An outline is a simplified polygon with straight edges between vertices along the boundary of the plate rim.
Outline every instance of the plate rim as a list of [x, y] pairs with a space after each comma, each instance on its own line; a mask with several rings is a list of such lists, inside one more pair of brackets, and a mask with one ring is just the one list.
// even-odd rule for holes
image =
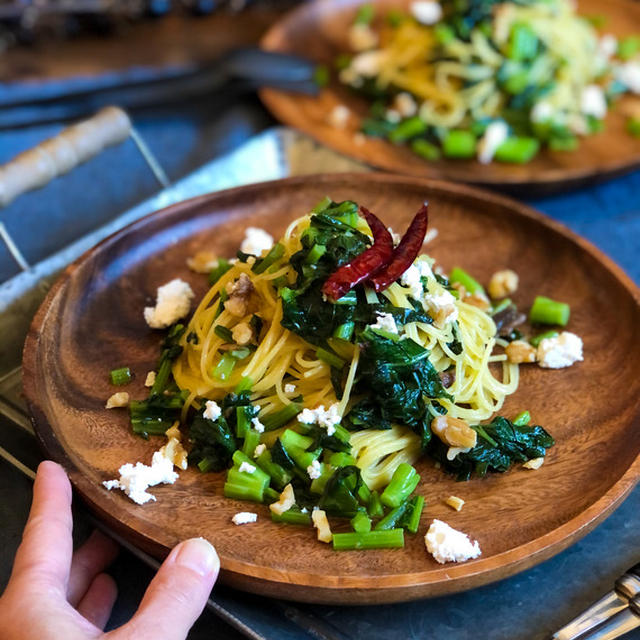
[[[313, 126], [291, 125], [286, 118], [282, 118], [279, 100], [284, 96], [296, 96], [293, 92], [267, 87], [258, 90], [259, 98], [267, 109], [278, 121], [286, 126], [292, 126], [310, 137], [318, 143], [324, 145], [345, 156], [381, 170], [423, 178], [451, 181], [491, 188], [499, 188], [514, 194], [516, 189], [529, 189], [533, 192], [541, 194], [551, 194], [579, 187], [584, 184], [594, 184], [625, 175], [640, 168], [640, 151], [636, 154], [635, 159], [625, 162], [615, 161], [606, 169], [570, 168], [549, 168], [543, 172], [531, 174], [525, 181], [509, 174], [502, 175], [496, 174], [477, 180], [472, 179], [473, 167], [481, 166], [475, 159], [458, 161], [461, 171], [455, 175], [442, 168], [442, 163], [426, 161], [420, 167], [407, 165], [400, 168], [394, 162], [386, 162], [386, 156], [376, 155], [372, 161], [370, 156], [356, 145], [351, 145], [349, 152], [341, 145], [323, 138]], [[318, 5], [326, 6], [330, 4], [339, 5], [356, 6], [366, 4], [368, 0], [314, 0], [293, 8], [283, 14], [262, 36], [259, 43], [260, 47], [268, 51], [282, 51], [271, 41], [286, 24], [299, 16], [315, 10]], [[609, 0], [609, 2], [632, 9], [637, 12], [640, 25], [640, 6], [633, 0]], [[383, 141], [392, 149], [394, 145], [387, 141]], [[470, 177], [464, 178], [465, 168]], [[571, 153], [580, 153], [578, 149]]]
[[[38, 346], [40, 330], [53, 303], [74, 272], [100, 247], [127, 235], [139, 225], [144, 226], [152, 218], [165, 218], [203, 203], [235, 198], [236, 194], [265, 190], [275, 186], [299, 186], [313, 180], [315, 184], [357, 179], [438, 190], [508, 208], [516, 214], [556, 232], [591, 255], [625, 288], [640, 312], [640, 290], [620, 266], [589, 241], [570, 230], [564, 225], [527, 205], [505, 196], [469, 185], [434, 179], [375, 172], [347, 172], [304, 175], [240, 186], [197, 196], [150, 213], [115, 232], [88, 250], [66, 267], [48, 293], [31, 322], [23, 350], [23, 389], [32, 422], [43, 450], [64, 466], [74, 487], [95, 512], [118, 531], [158, 556], [165, 556], [169, 550], [152, 538], [121, 522], [95, 500], [99, 488], [77, 468], [57, 438], [38, 400], [39, 381], [37, 375], [39, 356]], [[381, 594], [376, 602], [396, 602], [465, 590], [504, 578], [534, 565], [558, 553], [585, 535], [608, 516], [624, 499], [640, 480], [640, 453], [613, 485], [593, 503], [565, 523], [537, 538], [487, 558], [481, 558], [470, 564], [448, 565], [419, 572], [373, 576], [322, 576], [252, 565], [233, 559], [223, 559], [223, 579], [248, 591], [252, 590], [253, 581], [269, 584], [271, 590], [293, 586], [308, 592], [299, 600], [340, 604], [339, 593], [361, 591], [360, 603], [369, 602], [372, 595]], [[411, 595], [418, 588], [424, 589], [421, 593]], [[310, 596], [310, 592], [319, 592], [321, 596]], [[424, 593], [429, 587], [433, 587], [433, 593]]]

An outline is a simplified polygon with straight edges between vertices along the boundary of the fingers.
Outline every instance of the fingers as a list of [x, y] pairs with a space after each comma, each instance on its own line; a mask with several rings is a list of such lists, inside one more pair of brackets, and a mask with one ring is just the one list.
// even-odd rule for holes
[[115, 581], [107, 574], [102, 573], [95, 576], [78, 605], [77, 610], [83, 617], [101, 630], [103, 630], [108, 621], [117, 596], [117, 587]]
[[46, 461], [39, 465], [34, 485], [32, 506], [21, 544], [17, 552], [12, 573], [11, 582], [23, 582], [31, 588], [55, 588], [65, 595], [72, 554], [72, 542], [71, 487], [65, 471], [57, 463]]
[[118, 553], [118, 546], [107, 536], [98, 531], [94, 531], [84, 544], [74, 552], [72, 560], [67, 590], [67, 600], [75, 607], [77, 606], [96, 576], [112, 563]]
[[219, 572], [219, 559], [212, 545], [201, 538], [186, 540], [175, 547], [167, 558], [150, 584], [137, 612], [126, 626], [126, 636], [142, 640], [149, 640], [161, 637], [165, 640], [183, 640], [203, 609]]

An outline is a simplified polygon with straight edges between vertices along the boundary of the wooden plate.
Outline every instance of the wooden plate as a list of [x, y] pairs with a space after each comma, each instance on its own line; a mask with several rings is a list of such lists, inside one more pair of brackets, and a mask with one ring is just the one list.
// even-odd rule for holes
[[[189, 200], [142, 219], [100, 243], [66, 270], [36, 315], [26, 342], [24, 356], [24, 388], [39, 438], [50, 456], [65, 466], [77, 491], [109, 526], [159, 557], [181, 539], [201, 535], [215, 543], [222, 561], [223, 579], [235, 587], [276, 597], [326, 603], [370, 603], [399, 601], [468, 589], [517, 572], [555, 554], [586, 533], [615, 508], [640, 476], [640, 380], [637, 374], [640, 351], [637, 330], [640, 325], [640, 293], [621, 270], [588, 243], [523, 205], [464, 186], [383, 174], [338, 174], [290, 179], [238, 188]], [[440, 233], [429, 249], [446, 270], [460, 264], [485, 282], [497, 268], [512, 267], [520, 273], [521, 285], [514, 298], [524, 309], [538, 292], [571, 303], [571, 329], [584, 338], [586, 361], [558, 371], [523, 366], [520, 389], [504, 406], [506, 416], [526, 409], [558, 439], [540, 471], [519, 469], [460, 484], [426, 462], [418, 464], [427, 503], [418, 536], [406, 535], [406, 549], [337, 553], [315, 540], [313, 530], [271, 523], [267, 508], [258, 505], [259, 523], [240, 527], [231, 524], [232, 514], [255, 506], [222, 497], [223, 474], [200, 474], [196, 469], [182, 472], [176, 485], [153, 488], [157, 502], [138, 507], [118, 491], [107, 492], [100, 483], [115, 476], [124, 461], [148, 461], [162, 439], [146, 441], [131, 434], [125, 410], [104, 410], [105, 399], [115, 391], [108, 381], [109, 370], [128, 364], [137, 377], [126, 389], [134, 399], [145, 397], [144, 374], [155, 366], [161, 334], [146, 327], [141, 309], [155, 298], [156, 287], [177, 276], [189, 281], [199, 296], [207, 289], [205, 278], [186, 269], [185, 258], [206, 247], [221, 255], [233, 255], [248, 224], [268, 228], [276, 238], [293, 218], [305, 213], [327, 193], [337, 200], [353, 198], [401, 231], [425, 198], [430, 200], [433, 225]], [[440, 518], [480, 540], [482, 558], [460, 565], [439, 566], [425, 551], [423, 535], [432, 518]], [[452, 493], [468, 501], [459, 514], [441, 502]]]
[[[626, 130], [628, 105], [634, 98], [624, 97], [607, 117], [605, 132], [581, 140], [579, 150], [572, 152], [543, 151], [527, 165], [515, 165], [496, 163], [483, 165], [475, 161], [447, 160], [428, 162], [414, 154], [408, 147], [371, 137], [359, 143], [353, 139], [362, 119], [368, 112], [368, 102], [334, 80], [317, 98], [269, 89], [260, 92], [265, 104], [279, 120], [302, 131], [340, 152], [371, 165], [398, 173], [486, 185], [521, 194], [524, 187], [531, 194], [550, 193], [587, 184], [627, 172], [640, 166], [640, 140], [629, 135]], [[269, 50], [284, 51], [306, 56], [333, 67], [336, 56], [341, 52], [348, 51], [347, 32], [357, 8], [365, 0], [326, 0], [322, 2], [305, 3], [275, 24], [262, 40], [262, 46]], [[606, 31], [620, 36], [638, 33], [640, 29], [640, 4], [631, 0], [580, 0], [579, 7], [583, 15], [607, 15]], [[346, 104], [352, 113], [346, 128], [338, 129], [328, 123], [329, 114], [337, 104]], [[379, 0], [375, 3], [383, 10], [391, 6], [408, 5], [408, 0]]]

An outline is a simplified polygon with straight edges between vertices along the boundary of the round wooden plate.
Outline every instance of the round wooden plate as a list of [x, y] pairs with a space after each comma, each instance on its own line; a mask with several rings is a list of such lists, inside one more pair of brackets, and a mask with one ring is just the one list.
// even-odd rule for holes
[[[635, 98], [623, 97], [607, 117], [605, 131], [582, 140], [576, 152], [556, 152], [544, 150], [527, 165], [492, 163], [484, 166], [476, 161], [452, 160], [427, 161], [417, 156], [406, 146], [371, 137], [359, 142], [354, 137], [368, 111], [367, 101], [339, 83], [335, 77], [332, 83], [316, 97], [269, 89], [262, 90], [260, 94], [265, 104], [279, 120], [302, 131], [338, 151], [373, 166], [399, 173], [479, 184], [519, 193], [524, 189], [530, 194], [546, 194], [590, 183], [624, 173], [640, 166], [640, 140], [629, 135], [625, 128], [628, 115], [625, 105]], [[337, 55], [348, 50], [347, 33], [358, 6], [369, 0], [325, 0], [303, 4], [274, 25], [263, 38], [262, 45], [266, 49], [298, 54], [326, 64], [332, 69]], [[638, 33], [640, 29], [640, 4], [631, 0], [579, 0], [580, 12], [586, 15], [607, 15], [606, 31], [621, 36]], [[329, 124], [329, 114], [337, 104], [347, 105], [352, 114], [345, 129], [339, 129]], [[390, 6], [409, 5], [408, 0], [377, 0], [381, 13]]]
[[[463, 590], [513, 574], [557, 553], [595, 526], [625, 497], [640, 476], [640, 379], [636, 373], [640, 355], [640, 293], [619, 268], [588, 243], [523, 205], [464, 186], [384, 174], [339, 174], [298, 178], [248, 186], [195, 198], [146, 217], [103, 241], [67, 269], [37, 312], [26, 342], [24, 356], [24, 389], [38, 435], [48, 454], [65, 466], [77, 491], [107, 524], [144, 549], [160, 557], [179, 540], [202, 535], [213, 542], [221, 556], [224, 580], [235, 587], [271, 596], [325, 603], [374, 603], [399, 601]], [[585, 360], [565, 370], [544, 370], [534, 365], [522, 367], [521, 387], [503, 408], [506, 416], [527, 408], [557, 439], [540, 471], [515, 470], [460, 484], [427, 461], [418, 464], [427, 503], [418, 536], [406, 535], [406, 549], [339, 553], [315, 540], [314, 530], [271, 523], [267, 507], [225, 499], [222, 495], [223, 474], [203, 474], [189, 468], [174, 485], [152, 488], [158, 500], [139, 507], [118, 491], [107, 492], [100, 483], [116, 476], [119, 466], [128, 461], [148, 461], [163, 440], [146, 441], [131, 434], [126, 410], [104, 410], [105, 399], [115, 391], [108, 381], [109, 370], [128, 364], [137, 377], [126, 389], [133, 398], [144, 398], [144, 375], [156, 365], [162, 333], [149, 330], [143, 319], [142, 308], [154, 300], [156, 287], [177, 276], [189, 281], [199, 297], [207, 290], [206, 277], [188, 271], [184, 259], [206, 248], [232, 257], [248, 225], [262, 226], [278, 237], [292, 219], [309, 211], [327, 193], [337, 200], [352, 198], [369, 208], [401, 232], [424, 199], [430, 200], [431, 225], [440, 231], [428, 250], [446, 270], [459, 264], [485, 282], [496, 269], [510, 267], [518, 271], [522, 283], [514, 299], [525, 309], [538, 293], [571, 303], [570, 329], [584, 338]], [[464, 564], [439, 566], [425, 550], [423, 536], [432, 518], [440, 518], [480, 540], [482, 558]], [[258, 523], [239, 527], [231, 523], [232, 514], [248, 508], [259, 512]], [[452, 493], [467, 501], [459, 514], [441, 502]]]

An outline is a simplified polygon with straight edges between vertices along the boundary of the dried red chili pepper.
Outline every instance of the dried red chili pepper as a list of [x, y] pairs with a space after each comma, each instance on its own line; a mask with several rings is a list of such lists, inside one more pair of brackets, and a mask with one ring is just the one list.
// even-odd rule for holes
[[377, 292], [384, 290], [399, 278], [412, 265], [420, 250], [424, 241], [428, 225], [428, 206], [426, 202], [417, 213], [400, 242], [394, 251], [391, 259], [385, 268], [377, 273], [369, 282]]
[[383, 223], [372, 213], [365, 208], [360, 206], [361, 213], [365, 218], [372, 232], [374, 244], [357, 256], [347, 264], [342, 266], [328, 278], [322, 287], [322, 291], [326, 297], [334, 301], [339, 299], [357, 284], [369, 278], [386, 265], [390, 260], [393, 254], [393, 241], [391, 235]]

